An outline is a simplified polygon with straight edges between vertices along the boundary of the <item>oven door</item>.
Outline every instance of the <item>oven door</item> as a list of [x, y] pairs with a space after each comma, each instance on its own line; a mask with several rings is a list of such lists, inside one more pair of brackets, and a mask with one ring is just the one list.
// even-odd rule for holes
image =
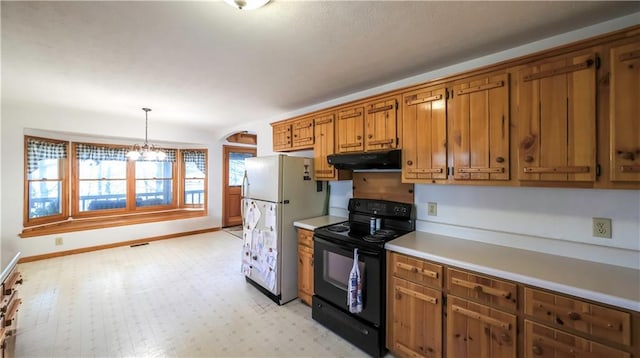
[[[353, 257], [355, 246], [344, 243], [340, 244], [315, 236], [314, 241], [314, 291], [316, 295], [333, 304], [344, 312], [348, 312], [347, 295], [349, 277], [353, 266]], [[358, 248], [359, 266], [363, 284], [362, 290], [363, 302], [363, 309], [361, 313], [351, 314], [377, 326], [381, 326], [383, 321], [384, 279], [384, 249], [377, 252], [369, 249]]]

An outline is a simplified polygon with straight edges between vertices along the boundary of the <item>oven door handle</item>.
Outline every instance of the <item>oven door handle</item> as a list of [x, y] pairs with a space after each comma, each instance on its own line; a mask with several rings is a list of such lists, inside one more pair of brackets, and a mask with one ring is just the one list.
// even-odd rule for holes
[[314, 236], [314, 241], [321, 241], [322, 244], [329, 246], [336, 249], [353, 253], [354, 248], [358, 248], [358, 255], [379, 256], [380, 253], [360, 248], [354, 245], [340, 245], [317, 236]]

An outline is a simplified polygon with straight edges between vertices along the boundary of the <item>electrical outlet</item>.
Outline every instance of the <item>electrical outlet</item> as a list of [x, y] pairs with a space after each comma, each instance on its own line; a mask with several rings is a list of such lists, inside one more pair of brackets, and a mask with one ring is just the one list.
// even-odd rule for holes
[[56, 237], [55, 240], [55, 245], [63, 245], [63, 237]]
[[610, 218], [598, 218], [594, 217], [592, 220], [592, 229], [594, 237], [607, 238], [612, 238], [612, 226]]
[[433, 202], [429, 202], [428, 205], [428, 215], [431, 216], [437, 216], [437, 203]]

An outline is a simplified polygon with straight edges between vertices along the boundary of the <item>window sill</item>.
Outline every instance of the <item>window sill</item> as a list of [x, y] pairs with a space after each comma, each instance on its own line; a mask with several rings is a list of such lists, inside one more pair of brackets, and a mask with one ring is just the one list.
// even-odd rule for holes
[[207, 211], [202, 209], [180, 209], [160, 212], [130, 214], [126, 215], [97, 217], [77, 219], [73, 219], [26, 228], [18, 235], [22, 238], [26, 238], [54, 234], [107, 228], [121, 226], [165, 221], [207, 216]]

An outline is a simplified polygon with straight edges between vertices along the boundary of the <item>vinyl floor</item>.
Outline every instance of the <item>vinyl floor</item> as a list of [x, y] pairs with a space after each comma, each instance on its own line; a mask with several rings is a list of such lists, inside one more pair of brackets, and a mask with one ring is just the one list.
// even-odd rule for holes
[[364, 357], [364, 353], [313, 320], [310, 308], [297, 300], [278, 306], [246, 282], [240, 271], [241, 240], [224, 231], [209, 233], [153, 242], [139, 247], [122, 247], [19, 264], [24, 280], [19, 292], [23, 302], [19, 312], [15, 356], [20, 357]]

